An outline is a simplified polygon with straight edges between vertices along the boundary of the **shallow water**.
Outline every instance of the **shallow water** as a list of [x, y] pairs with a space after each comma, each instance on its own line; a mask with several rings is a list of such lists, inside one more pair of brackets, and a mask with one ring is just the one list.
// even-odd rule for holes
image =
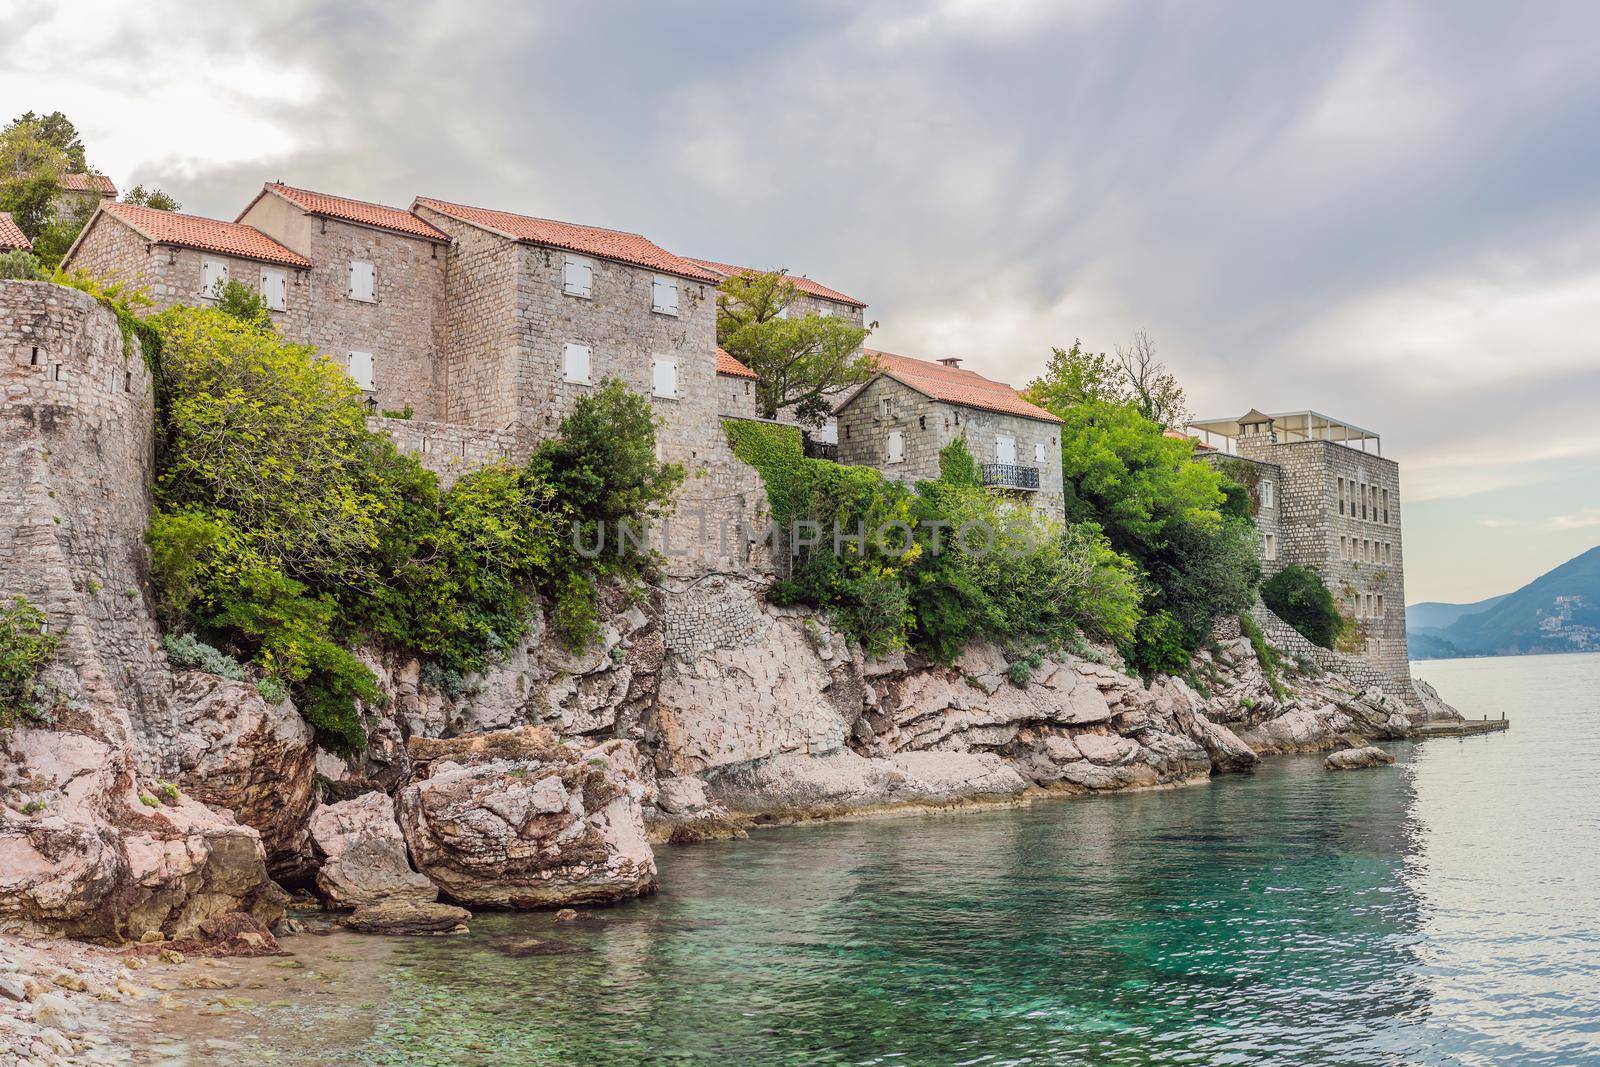
[[1600, 1063], [1600, 899], [1593, 882], [1600, 841], [1600, 655], [1422, 663], [1417, 670], [1469, 716], [1506, 712], [1515, 722], [1506, 735], [1391, 746], [1401, 762], [1377, 771], [1326, 773], [1318, 756], [1271, 760], [1255, 773], [1183, 790], [1039, 804], [1032, 808], [765, 831], [743, 841], [661, 851], [661, 895], [564, 926], [545, 916], [479, 915], [468, 938], [360, 941], [352, 935], [292, 939], [287, 946], [317, 969], [332, 955], [388, 994], [374, 1004], [341, 1005], [339, 978], [320, 982], [318, 1005], [254, 1012], [246, 1045], [258, 1056], [300, 1063], [406, 1064], [725, 1063]]

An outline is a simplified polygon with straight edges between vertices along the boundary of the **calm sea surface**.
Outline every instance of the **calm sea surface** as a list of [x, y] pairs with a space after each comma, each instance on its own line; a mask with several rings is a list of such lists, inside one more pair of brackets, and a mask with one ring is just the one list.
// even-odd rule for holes
[[479, 916], [470, 938], [395, 941], [382, 962], [375, 1030], [338, 1062], [530, 1064], [642, 1062], [860, 1064], [1600, 1063], [1600, 655], [1426, 662], [1416, 670], [1469, 716], [1507, 714], [1515, 723], [1506, 735], [1393, 746], [1400, 763], [1377, 771], [1325, 773], [1319, 756], [1273, 760], [1256, 773], [1185, 790], [1037, 805], [1028, 809], [778, 830], [738, 842], [661, 851], [662, 894], [580, 925], [557, 926], [546, 916]]

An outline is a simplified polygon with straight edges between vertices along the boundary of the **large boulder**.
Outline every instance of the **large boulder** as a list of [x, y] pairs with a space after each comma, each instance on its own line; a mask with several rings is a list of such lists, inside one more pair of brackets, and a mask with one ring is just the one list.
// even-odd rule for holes
[[121, 941], [158, 930], [170, 938], [191, 936], [211, 917], [242, 910], [269, 925], [282, 916], [284, 895], [268, 877], [259, 833], [171, 788], [137, 780], [118, 731], [97, 735], [58, 729], [14, 728], [7, 737], [6, 761], [0, 763], [0, 792], [11, 801], [0, 809], [0, 931]]
[[304, 872], [310, 864], [306, 844], [307, 821], [315, 803], [315, 748], [313, 731], [288, 700], [271, 705], [260, 696], [254, 684], [194, 671], [176, 674], [172, 703], [175, 722], [169, 743], [178, 767], [177, 783], [183, 791], [208, 805], [232, 812], [239, 821], [257, 830], [266, 849], [269, 871], [282, 878]]
[[364, 905], [355, 909], [343, 922], [345, 927], [359, 932], [389, 935], [436, 934], [465, 932], [472, 913], [463, 908], [445, 904], [413, 900], [389, 900]]
[[421, 777], [400, 794], [400, 824], [415, 864], [451, 900], [474, 906], [525, 908], [610, 901], [652, 891], [657, 871], [645, 833], [642, 804], [647, 793], [634, 744], [616, 739], [591, 748], [560, 742], [547, 727], [525, 727], [453, 740], [412, 739], [410, 755]]
[[724, 769], [708, 776], [710, 792], [737, 815], [785, 818], [825, 817], [863, 809], [912, 805], [929, 806], [1009, 799], [1023, 793], [1028, 785], [1012, 766], [997, 754], [938, 751], [906, 752], [885, 758], [867, 758], [849, 749], [839, 749], [820, 756], [786, 752], [742, 767]]
[[1366, 746], [1332, 752], [1325, 760], [1325, 767], [1330, 770], [1362, 769], [1388, 765], [1395, 762], [1394, 756], [1375, 746]]
[[335, 908], [351, 908], [386, 900], [434, 901], [438, 893], [434, 884], [409, 866], [405, 842], [394, 814], [394, 801], [384, 793], [374, 791], [353, 799], [318, 808], [310, 822], [310, 835], [317, 855], [322, 859], [314, 882], [326, 905]]

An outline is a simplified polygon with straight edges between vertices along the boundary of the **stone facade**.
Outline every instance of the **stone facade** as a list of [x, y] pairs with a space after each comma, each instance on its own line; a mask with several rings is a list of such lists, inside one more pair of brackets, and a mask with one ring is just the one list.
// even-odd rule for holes
[[1238, 457], [1265, 465], [1274, 484], [1275, 508], [1262, 507], [1257, 517], [1264, 533], [1275, 533], [1276, 553], [1264, 552], [1264, 567], [1269, 575], [1290, 562], [1314, 569], [1330, 587], [1345, 614], [1356, 622], [1363, 647], [1360, 657], [1380, 670], [1389, 691], [1409, 700], [1412, 691], [1404, 615], [1404, 589], [1399, 470], [1396, 462], [1330, 440], [1278, 441], [1270, 431], [1238, 437]]
[[[998, 439], [1002, 434], [1014, 440], [1015, 466], [1038, 470], [1039, 490], [1000, 489], [1003, 493], [1057, 518], [1064, 517], [1064, 503], [1059, 424], [938, 401], [886, 375], [877, 375], [838, 410], [840, 463], [878, 467], [889, 477], [909, 484], [939, 478], [939, 452], [957, 437], [965, 437], [968, 449], [980, 465], [999, 463]], [[891, 461], [891, 436], [899, 434], [901, 460]]]
[[[310, 344], [347, 365], [352, 350], [372, 355], [374, 389], [369, 393], [379, 411], [411, 409], [417, 419], [443, 419], [443, 363], [438, 354], [448, 248], [442, 242], [312, 214], [268, 189], [239, 218], [312, 262], [313, 268], [300, 274], [290, 295], [297, 307], [284, 315], [279, 329], [290, 340]], [[373, 264], [375, 279], [374, 300], [355, 299], [350, 292], [351, 261]]]

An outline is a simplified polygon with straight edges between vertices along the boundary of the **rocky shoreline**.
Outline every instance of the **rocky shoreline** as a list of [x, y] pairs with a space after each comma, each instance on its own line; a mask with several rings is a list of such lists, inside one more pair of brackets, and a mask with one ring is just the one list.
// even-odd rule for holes
[[[146, 670], [136, 683], [105, 684], [106, 666], [92, 642], [68, 648], [50, 681], [70, 698], [54, 722], [21, 724], [6, 737], [0, 775], [0, 975], [19, 975], [0, 1004], [1, 1032], [36, 1062], [67, 1062], [83, 1042], [71, 1011], [84, 996], [120, 1005], [159, 991], [139, 978], [181, 956], [277, 953], [291, 891], [357, 930], [445, 933], [470, 924], [470, 910], [583, 907], [650, 893], [658, 883], [653, 846], [741, 836], [761, 826], [1018, 805], [1041, 799], [1183, 786], [1250, 769], [1272, 753], [1320, 751], [1406, 737], [1419, 722], [1454, 716], [1423, 684], [1404, 701], [1285, 656], [1263, 661], [1247, 638], [1223, 639], [1197, 659], [1190, 679], [1130, 677], [1109, 649], [1018, 659], [990, 646], [972, 646], [951, 666], [900, 656], [871, 661], [817, 616], [765, 604], [762, 582], [723, 574], [661, 584], [641, 603], [613, 590], [598, 645], [577, 656], [534, 633], [492, 670], [472, 679], [430, 679], [420, 664], [368, 657], [384, 683], [385, 703], [367, 710], [367, 749], [347, 760], [321, 750], [291, 703], [269, 704], [252, 684], [193, 671]], [[55, 982], [53, 969], [82, 977], [83, 991]]]

